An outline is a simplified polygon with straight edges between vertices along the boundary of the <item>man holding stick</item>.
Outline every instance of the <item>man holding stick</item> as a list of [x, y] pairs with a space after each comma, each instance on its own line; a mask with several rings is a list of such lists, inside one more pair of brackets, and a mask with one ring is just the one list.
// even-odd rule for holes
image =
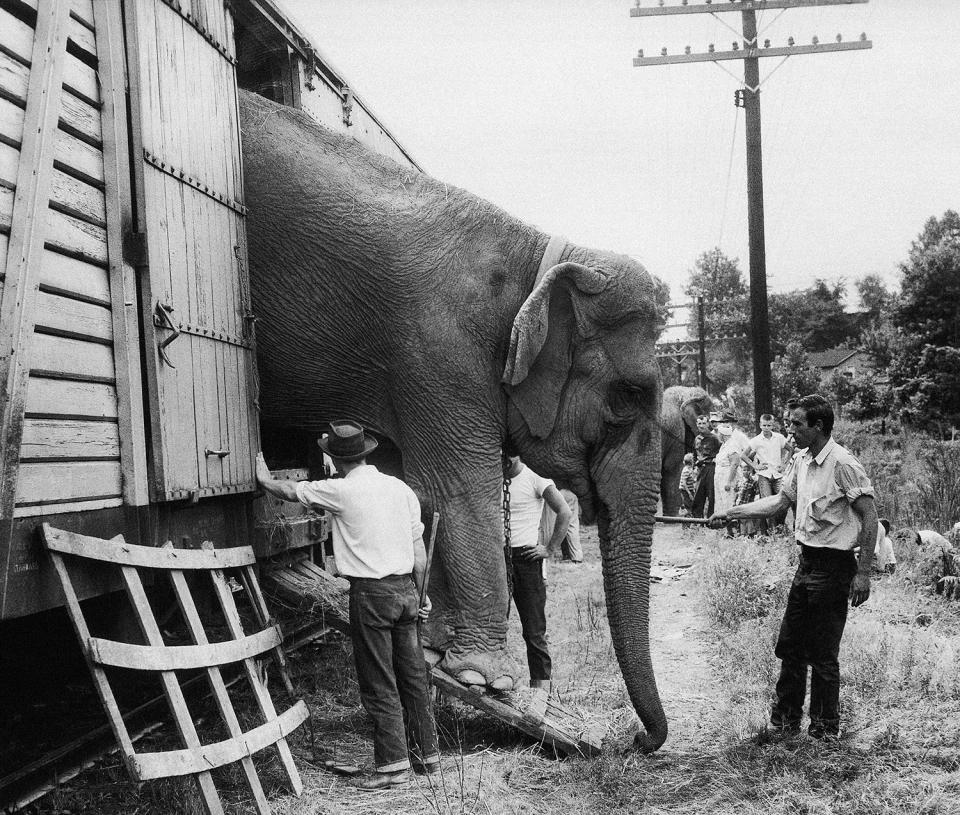
[[[832, 407], [821, 395], [814, 394], [790, 401], [790, 430], [799, 449], [806, 448], [793, 462], [780, 492], [711, 516], [709, 526], [719, 528], [729, 519], [768, 518], [795, 506], [795, 538], [801, 549], [797, 571], [792, 583], [775, 651], [782, 664], [771, 714], [771, 725], [785, 732], [797, 732], [800, 727], [806, 690], [807, 665], [811, 668], [809, 733], [813, 738], [831, 740], [839, 737], [839, 648], [847, 616], [847, 601], [856, 608], [869, 598], [871, 572], [878, 526], [873, 487], [858, 459], [831, 438], [834, 419]], [[859, 561], [853, 553], [860, 546]]]
[[412, 757], [415, 770], [431, 773], [439, 769], [438, 743], [428, 690], [425, 662], [417, 622], [426, 618], [432, 605], [425, 593], [426, 559], [419, 502], [411, 489], [399, 479], [383, 474], [365, 460], [378, 443], [365, 435], [363, 427], [350, 421], [331, 422], [331, 433], [317, 442], [345, 477], [311, 482], [274, 479], [261, 453], [257, 455], [256, 476], [263, 489], [276, 497], [326, 511], [331, 515], [334, 553], [340, 573], [350, 581], [350, 628], [361, 700], [374, 725], [375, 774], [357, 784], [361, 790], [379, 790], [409, 782]]

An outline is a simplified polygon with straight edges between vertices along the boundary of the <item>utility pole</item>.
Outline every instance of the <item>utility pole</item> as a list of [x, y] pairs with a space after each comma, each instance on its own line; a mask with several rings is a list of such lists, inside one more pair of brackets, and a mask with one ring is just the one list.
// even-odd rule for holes
[[815, 36], [810, 46], [795, 46], [791, 36], [786, 47], [770, 47], [770, 40], [765, 40], [762, 50], [758, 41], [756, 12], [773, 9], [864, 4], [870, 0], [731, 0], [722, 3], [709, 0], [692, 4], [682, 0], [682, 5], [667, 5], [661, 0], [658, 7], [644, 8], [638, 0], [630, 11], [631, 18], [700, 13], [741, 12], [743, 51], [735, 41], [730, 51], [716, 51], [712, 43], [707, 52], [693, 53], [687, 45], [684, 54], [669, 56], [665, 47], [657, 57], [645, 57], [641, 49], [633, 60], [634, 67], [740, 59], [744, 62], [744, 89], [735, 93], [735, 104], [744, 108], [745, 117], [749, 248], [749, 265], [755, 417], [772, 411], [771, 363], [766, 278], [761, 135], [759, 59], [872, 48], [872, 44], [863, 33], [857, 41], [844, 42], [838, 33], [835, 43], [820, 43]]

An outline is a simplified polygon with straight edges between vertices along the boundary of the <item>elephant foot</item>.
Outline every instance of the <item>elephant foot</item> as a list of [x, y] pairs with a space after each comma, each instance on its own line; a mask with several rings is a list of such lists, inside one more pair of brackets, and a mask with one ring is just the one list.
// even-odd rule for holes
[[485, 687], [502, 692], [512, 690], [516, 683], [518, 671], [503, 649], [493, 651], [468, 653], [464, 654], [448, 651], [439, 666], [463, 684]]

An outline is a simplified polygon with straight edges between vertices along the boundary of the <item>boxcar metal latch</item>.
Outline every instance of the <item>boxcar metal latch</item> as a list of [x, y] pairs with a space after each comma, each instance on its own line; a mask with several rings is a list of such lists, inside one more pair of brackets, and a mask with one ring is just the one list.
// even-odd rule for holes
[[159, 300], [156, 304], [154, 312], [154, 324], [156, 327], [169, 329], [172, 333], [158, 344], [158, 352], [163, 362], [173, 368], [177, 368], [170, 359], [166, 352], [166, 348], [181, 334], [180, 329], [175, 325], [171, 316], [175, 309], [173, 305]]

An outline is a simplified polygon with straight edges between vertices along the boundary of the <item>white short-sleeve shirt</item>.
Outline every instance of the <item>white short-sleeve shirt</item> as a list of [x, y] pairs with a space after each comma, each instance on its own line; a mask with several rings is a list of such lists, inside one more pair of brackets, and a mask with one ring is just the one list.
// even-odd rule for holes
[[510, 529], [511, 547], [536, 546], [539, 539], [539, 531], [544, 505], [543, 495], [547, 488], [554, 485], [553, 481], [540, 476], [523, 464], [520, 473], [512, 478], [509, 489], [510, 495]]
[[786, 439], [781, 433], [774, 431], [769, 439], [761, 433], [750, 440], [750, 445], [760, 463], [775, 470], [779, 470], [781, 465], [783, 450], [786, 444]]
[[811, 456], [808, 449], [798, 453], [790, 470], [785, 478], [782, 491], [795, 505], [795, 535], [799, 543], [813, 547], [821, 547], [852, 551], [856, 546], [861, 526], [860, 517], [852, 510], [852, 502], [862, 495], [874, 496], [874, 489], [860, 462], [848, 451], [831, 438], [816, 456]]
[[401, 480], [379, 472], [374, 466], [363, 464], [352, 470], [343, 479], [329, 479], [312, 482], [303, 481], [297, 483], [297, 498], [307, 507], [323, 509], [330, 513], [334, 553], [339, 571], [347, 577], [375, 578], [412, 573], [414, 564], [413, 542], [422, 536], [424, 528], [420, 518], [420, 504], [413, 491]]

